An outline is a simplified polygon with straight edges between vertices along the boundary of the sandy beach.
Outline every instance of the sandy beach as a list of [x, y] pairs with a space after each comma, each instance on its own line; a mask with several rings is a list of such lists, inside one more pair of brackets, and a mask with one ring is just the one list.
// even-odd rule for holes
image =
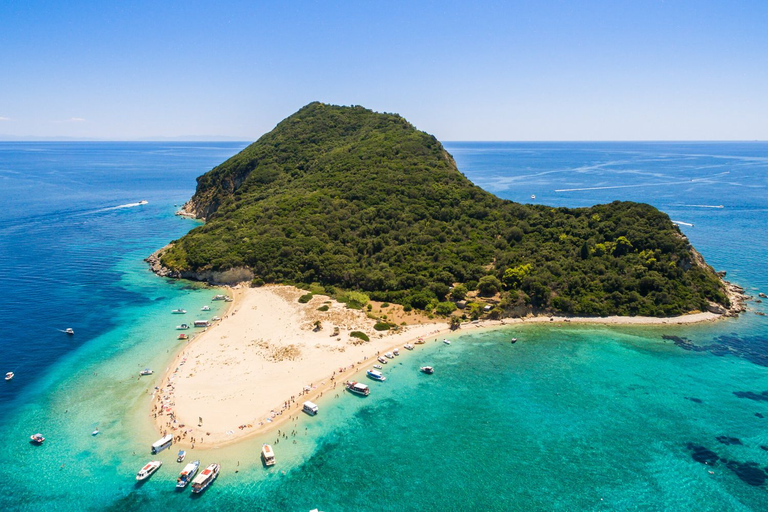
[[[175, 434], [182, 447], [211, 448], [228, 444], [276, 428], [300, 414], [301, 404], [342, 386], [349, 376], [375, 363], [378, 355], [421, 338], [435, 338], [449, 332], [447, 321], [403, 326], [399, 332], [382, 334], [373, 329], [374, 322], [362, 311], [349, 309], [325, 296], [316, 295], [306, 305], [298, 302], [303, 290], [287, 286], [267, 286], [259, 288], [236, 288], [229, 291], [235, 300], [225, 316], [187, 344], [179, 353], [163, 376], [157, 392], [152, 395], [151, 413], [160, 432]], [[462, 330], [530, 323], [573, 323], [621, 325], [685, 324], [714, 321], [724, 317], [713, 313], [705, 312], [669, 318], [629, 317], [575, 318], [544, 316], [463, 323]], [[363, 331], [370, 337], [370, 342], [363, 342], [349, 335], [353, 331]], [[328, 311], [317, 311], [327, 304]], [[321, 329], [316, 329], [316, 321], [321, 322]]]

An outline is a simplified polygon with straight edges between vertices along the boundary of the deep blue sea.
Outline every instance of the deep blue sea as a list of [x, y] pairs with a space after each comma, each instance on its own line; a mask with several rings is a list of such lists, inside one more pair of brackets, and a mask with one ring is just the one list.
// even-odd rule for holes
[[[153, 378], [136, 379], [139, 368], [163, 370], [180, 348], [170, 309], [200, 310], [216, 291], [197, 284], [160, 279], [149, 272], [143, 258], [198, 224], [173, 213], [194, 192], [195, 178], [243, 148], [246, 143], [62, 143], [0, 142], [0, 349], [0, 372], [15, 371], [15, 379], [0, 383], [0, 482], [0, 507], [9, 510], [227, 510], [355, 511], [362, 510], [768, 510], [768, 321], [757, 313], [768, 312], [768, 303], [749, 302], [750, 311], [739, 318], [695, 326], [615, 327], [560, 325], [516, 325], [493, 330], [460, 329], [449, 346], [436, 342], [400, 357], [367, 399], [321, 398], [321, 415], [301, 420], [299, 443], [277, 446], [279, 463], [268, 471], [257, 461], [262, 439], [252, 439], [231, 447], [198, 452], [203, 463], [222, 462], [221, 476], [203, 496], [175, 492], [175, 450], [159, 454], [164, 466], [146, 484], [137, 487], [133, 476], [150, 457], [147, 446], [157, 437], [148, 415]], [[647, 201], [668, 213], [712, 266], [752, 293], [767, 292], [768, 143], [507, 143], [455, 142], [444, 144], [466, 176], [484, 189], [514, 201], [574, 207], [619, 200]], [[39, 431], [48, 438], [41, 447], [29, 444], [29, 435]], [[434, 376], [425, 376], [416, 370], [425, 363], [438, 368]], [[61, 332], [72, 326], [74, 337]]]

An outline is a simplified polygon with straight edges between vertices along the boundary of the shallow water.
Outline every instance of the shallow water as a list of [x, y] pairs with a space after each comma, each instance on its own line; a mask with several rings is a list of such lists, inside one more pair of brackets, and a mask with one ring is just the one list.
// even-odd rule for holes
[[[200, 498], [173, 488], [179, 469], [173, 447], [156, 457], [165, 464], [145, 485], [135, 486], [133, 476], [150, 457], [148, 446], [157, 438], [147, 413], [155, 377], [138, 378], [138, 370], [147, 366], [162, 374], [180, 346], [173, 326], [182, 320], [169, 311], [183, 306], [188, 321], [209, 300], [214, 291], [160, 279], [148, 272], [142, 258], [196, 224], [173, 216], [174, 207], [192, 194], [195, 178], [244, 146], [233, 144], [72, 144], [1, 143], [0, 176], [13, 186], [0, 187], [2, 198], [14, 207], [4, 211], [0, 254], [7, 262], [1, 271], [4, 366], [18, 369], [16, 378], [0, 387], [1, 427], [7, 441], [0, 446], [0, 476], [7, 484], [0, 505], [13, 510], [136, 510], [159, 505], [175, 509], [292, 510], [428, 509], [517, 510], [765, 510], [768, 487], [758, 476], [768, 464], [768, 412], [768, 323], [758, 315], [697, 326], [624, 327], [525, 325], [492, 330], [461, 329], [448, 347], [437, 341], [405, 353], [385, 368], [386, 383], [370, 382], [370, 397], [328, 394], [320, 400], [318, 417], [302, 417], [289, 430], [298, 433], [275, 444], [276, 433], [217, 450], [189, 450], [188, 459], [223, 463], [220, 479]], [[458, 143], [446, 144], [469, 179], [506, 198], [575, 207], [615, 198], [650, 201], [688, 225], [681, 227], [709, 262], [752, 291], [768, 289], [761, 259], [768, 245], [764, 231], [767, 145], [695, 144], [522, 144]], [[266, 470], [257, 459], [262, 442], [273, 443], [279, 464]], [[686, 186], [647, 185], [687, 177], [698, 181]], [[29, 435], [40, 430], [48, 438], [41, 447], [29, 445]], [[148, 205], [106, 210], [146, 198]], [[417, 371], [425, 363], [437, 368], [431, 377]], [[76, 328], [74, 338], [55, 331], [68, 325]], [[617, 184], [639, 186], [606, 189]]]

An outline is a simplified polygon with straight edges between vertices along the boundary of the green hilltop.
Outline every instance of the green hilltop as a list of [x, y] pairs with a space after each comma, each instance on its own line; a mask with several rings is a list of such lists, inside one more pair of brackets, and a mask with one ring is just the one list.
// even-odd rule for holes
[[584, 208], [554, 208], [541, 205], [525, 205], [503, 200], [472, 184], [458, 169], [437, 138], [418, 130], [399, 115], [374, 112], [358, 106], [348, 107], [311, 103], [287, 118], [253, 144], [199, 178], [196, 193], [184, 208], [206, 222], [166, 248], [159, 260], [169, 274], [179, 277], [211, 280], [216, 273], [236, 268], [256, 283], [285, 283], [362, 292], [374, 299], [447, 314], [468, 290], [495, 296], [499, 302], [494, 311], [497, 315], [521, 314], [530, 311], [586, 316], [624, 315], [671, 316], [707, 308], [709, 301], [729, 305], [722, 282], [665, 214], [647, 204], [620, 202]]

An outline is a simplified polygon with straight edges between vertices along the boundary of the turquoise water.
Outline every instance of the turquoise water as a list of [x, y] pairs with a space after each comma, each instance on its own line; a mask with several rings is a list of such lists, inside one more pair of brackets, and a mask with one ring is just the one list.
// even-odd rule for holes
[[[277, 433], [217, 450], [196, 450], [187, 457], [222, 464], [220, 479], [201, 497], [175, 492], [175, 449], [160, 453], [164, 466], [145, 485], [135, 486], [133, 476], [150, 457], [148, 446], [157, 438], [148, 416], [153, 377], [138, 378], [138, 370], [148, 366], [162, 373], [180, 347], [170, 310], [181, 306], [192, 314], [209, 302], [214, 290], [159, 279], [147, 271], [142, 258], [196, 224], [173, 216], [174, 207], [192, 194], [194, 178], [242, 147], [234, 144], [0, 144], [0, 176], [12, 184], [0, 197], [17, 208], [4, 211], [2, 255], [8, 263], [0, 273], [5, 329], [3, 365], [17, 367], [18, 377], [1, 388], [0, 478], [6, 483], [0, 506], [13, 510], [136, 510], [155, 505], [172, 509], [283, 510], [455, 510], [765, 510], [768, 506], [768, 450], [768, 366], [768, 322], [751, 312], [738, 319], [697, 326], [622, 327], [523, 325], [483, 331], [468, 326], [452, 336], [450, 347], [435, 341], [403, 355], [386, 368], [387, 382], [370, 382], [370, 397], [325, 395], [319, 416], [302, 418], [289, 429], [298, 433], [275, 444]], [[768, 289], [762, 258], [768, 248], [765, 232], [768, 145], [540, 144], [449, 143], [462, 171], [481, 186], [510, 199], [574, 206], [617, 198], [650, 201], [686, 224], [681, 227], [712, 265], [752, 291]], [[273, 442], [279, 463], [267, 470], [257, 461], [261, 443]], [[41, 447], [29, 445], [29, 435], [40, 430], [48, 438]], [[45, 192], [33, 186], [47, 179], [62, 180]], [[77, 330], [73, 339], [55, 330], [71, 325]], [[105, 210], [142, 199], [149, 205]], [[437, 368], [431, 377], [417, 371], [425, 363]], [[684, 187], [662, 183], [695, 179]]]

